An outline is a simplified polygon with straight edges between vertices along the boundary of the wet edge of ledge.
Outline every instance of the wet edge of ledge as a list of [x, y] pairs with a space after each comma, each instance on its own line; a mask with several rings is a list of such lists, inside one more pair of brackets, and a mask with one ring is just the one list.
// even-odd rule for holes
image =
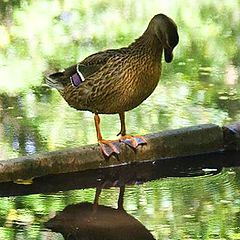
[[34, 194], [53, 194], [60, 191], [66, 191], [79, 189], [96, 188], [120, 187], [124, 185], [138, 185], [150, 181], [166, 178], [176, 177], [178, 178], [185, 177], [203, 177], [212, 176], [221, 173], [224, 168], [240, 167], [240, 152], [220, 151], [198, 155], [176, 158], [167, 158], [154, 161], [135, 162], [128, 164], [95, 169], [91, 169], [83, 171], [69, 173], [55, 174], [35, 178], [32, 183], [27, 185], [21, 184], [17, 184], [13, 182], [8, 182], [0, 183], [0, 197], [19, 196]]

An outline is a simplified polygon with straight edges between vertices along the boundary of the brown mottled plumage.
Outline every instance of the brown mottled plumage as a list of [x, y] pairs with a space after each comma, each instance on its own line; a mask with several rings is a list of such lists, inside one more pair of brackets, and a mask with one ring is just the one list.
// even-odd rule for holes
[[[157, 85], [161, 74], [161, 58], [164, 51], [165, 62], [171, 62], [173, 57], [172, 52], [174, 48], [178, 43], [179, 39], [177, 31], [177, 27], [173, 20], [162, 14], [158, 14], [153, 17], [143, 35], [127, 47], [107, 50], [93, 54], [86, 58], [78, 64], [65, 69], [63, 72], [54, 73], [47, 77], [47, 83], [51, 86], [57, 88], [63, 97], [68, 103], [72, 107], [78, 110], [87, 110], [97, 114], [112, 114], [119, 113], [121, 121], [121, 135], [125, 137], [126, 133], [124, 119], [124, 112], [132, 109], [136, 107], [141, 103], [153, 92]], [[75, 73], [77, 67], [85, 79], [78, 87], [71, 84], [70, 77]], [[95, 120], [99, 142], [103, 141], [102, 140], [99, 127], [99, 116]], [[136, 142], [130, 145], [136, 148], [138, 144], [142, 144], [146, 141], [140, 142], [131, 139]], [[105, 145], [111, 145], [113, 144], [104, 142]], [[114, 149], [113, 152], [119, 152]], [[110, 150], [110, 155], [113, 153]]]

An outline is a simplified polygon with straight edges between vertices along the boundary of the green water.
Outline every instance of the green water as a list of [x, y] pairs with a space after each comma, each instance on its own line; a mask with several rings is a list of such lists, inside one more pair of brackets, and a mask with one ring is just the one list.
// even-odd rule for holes
[[[240, 67], [240, 4], [239, 0], [206, 1], [177, 0], [165, 1], [156, 0], [150, 1], [141, 0], [109, 1], [50, 0], [36, 1], [20, 0], [8, 1], [0, 1], [0, 159], [3, 160], [24, 155], [67, 148], [96, 142], [96, 137], [92, 114], [88, 112], [78, 112], [67, 105], [57, 92], [44, 85], [44, 74], [64, 68], [82, 59], [92, 53], [109, 48], [116, 48], [128, 45], [144, 31], [150, 19], [157, 13], [164, 13], [174, 19], [179, 28], [180, 42], [174, 53], [174, 61], [170, 64], [163, 63], [163, 72], [157, 89], [143, 104], [126, 114], [127, 129], [130, 134], [142, 134], [204, 123], [213, 123], [221, 125], [240, 120], [240, 85], [239, 81]], [[126, 188], [124, 206], [127, 212], [139, 220], [149, 229], [156, 239], [240, 239], [239, 216], [240, 211], [239, 194], [239, 168], [225, 169], [219, 175], [193, 178], [174, 178], [145, 183], [139, 186], [130, 186]], [[67, 205], [84, 201], [93, 201], [95, 189], [87, 189], [54, 193], [50, 195], [33, 195], [0, 199], [0, 239], [62, 239], [61, 235], [53, 233], [43, 228], [43, 223], [52, 217], [56, 211], [63, 210]], [[120, 129], [118, 115], [101, 116], [103, 136], [114, 140]], [[103, 191], [100, 204], [115, 207], [119, 189], [112, 188]]]

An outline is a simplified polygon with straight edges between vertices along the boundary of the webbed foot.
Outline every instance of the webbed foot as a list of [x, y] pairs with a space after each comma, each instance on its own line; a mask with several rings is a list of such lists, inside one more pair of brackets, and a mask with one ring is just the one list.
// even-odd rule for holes
[[108, 158], [113, 154], [116, 153], [114, 154], [119, 154], [120, 152], [120, 146], [119, 141], [115, 140], [102, 140], [104, 139], [98, 141], [98, 142], [100, 146], [102, 152], [104, 156]]
[[147, 142], [145, 138], [139, 135], [133, 136], [129, 135], [125, 135], [120, 137], [120, 141], [123, 142], [129, 146], [135, 149], [140, 145], [144, 145], [148, 143]]

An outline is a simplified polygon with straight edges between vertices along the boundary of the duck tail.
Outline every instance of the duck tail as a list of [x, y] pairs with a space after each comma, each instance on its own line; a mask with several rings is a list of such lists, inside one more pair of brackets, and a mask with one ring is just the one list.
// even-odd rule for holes
[[49, 87], [59, 89], [57, 90], [62, 90], [64, 89], [64, 85], [62, 84], [61, 79], [64, 75], [65, 74], [61, 72], [58, 72], [51, 74], [47, 76], [46, 77], [46, 83]]

